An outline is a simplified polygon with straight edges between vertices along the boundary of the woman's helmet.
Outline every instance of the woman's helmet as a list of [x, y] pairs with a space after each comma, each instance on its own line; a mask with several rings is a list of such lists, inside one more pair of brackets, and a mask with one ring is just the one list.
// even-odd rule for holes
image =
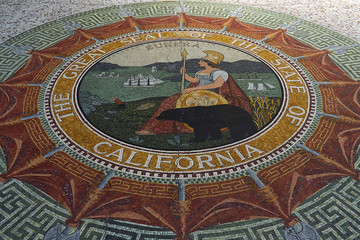
[[217, 65], [218, 65], [223, 61], [224, 57], [224, 55], [219, 52], [211, 50], [204, 50], [206, 51], [202, 51], [207, 54], [206, 56], [201, 59], [207, 60]]

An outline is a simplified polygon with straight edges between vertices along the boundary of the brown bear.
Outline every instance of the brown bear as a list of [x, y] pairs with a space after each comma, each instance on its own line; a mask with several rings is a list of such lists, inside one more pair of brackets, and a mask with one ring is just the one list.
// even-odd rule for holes
[[221, 129], [228, 128], [232, 139], [237, 141], [255, 133], [257, 128], [250, 114], [242, 108], [228, 104], [222, 104], [224, 105], [204, 106], [200, 106], [184, 108], [171, 109], [163, 111], [159, 116], [155, 117], [159, 120], [170, 120], [185, 123], [194, 129], [195, 138], [194, 138], [193, 142], [204, 142], [209, 136], [213, 140], [221, 139], [222, 137]]

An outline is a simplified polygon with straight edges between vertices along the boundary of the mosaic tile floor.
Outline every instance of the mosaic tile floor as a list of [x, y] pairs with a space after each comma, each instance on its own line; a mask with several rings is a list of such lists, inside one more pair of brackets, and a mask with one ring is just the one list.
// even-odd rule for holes
[[[157, 0], [88, 0], [84, 3], [78, 0], [62, 0], [58, 1], [50, 0], [25, 0], [21, 1], [17, 0], [2, 0], [0, 3], [0, 21], [1, 19], [0, 30], [1, 42], [33, 28], [47, 22], [53, 21], [64, 17], [82, 12], [121, 4], [125, 4], [145, 2], [152, 2]], [[342, 0], [340, 4], [338, 0], [325, 0], [321, 1], [305, 0], [258, 0], [254, 1], [242, 0], [208, 0], [211, 2], [225, 2], [239, 4], [245, 6], [261, 8], [297, 17], [320, 25], [342, 34], [357, 41], [360, 41], [360, 21], [356, 20], [360, 18], [360, 2], [356, 0]]]
[[289, 16], [257, 8], [226, 3], [190, 2], [152, 2], [107, 7], [69, 16], [23, 33], [0, 45], [0, 91], [0, 141], [1, 223], [0, 236], [4, 239], [294, 239], [360, 239], [358, 215], [360, 211], [359, 160], [360, 86], [359, 43], [320, 26]]

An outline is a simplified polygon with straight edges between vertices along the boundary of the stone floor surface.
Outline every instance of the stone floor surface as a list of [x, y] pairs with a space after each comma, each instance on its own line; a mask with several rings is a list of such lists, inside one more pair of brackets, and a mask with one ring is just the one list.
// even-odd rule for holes
[[[0, 0], [0, 42], [3, 42], [23, 32], [47, 22], [51, 21], [74, 14], [94, 9], [112, 6], [115, 5], [155, 1], [153, 0], [89, 0], [85, 1], [71, 0]], [[262, 8], [298, 17], [323, 26], [358, 41], [360, 40], [360, 1], [356, 0], [327, 0], [323, 1], [307, 0], [221, 0], [222, 2], [233, 3]], [[220, 2], [216, 0], [208, 0], [211, 2]]]

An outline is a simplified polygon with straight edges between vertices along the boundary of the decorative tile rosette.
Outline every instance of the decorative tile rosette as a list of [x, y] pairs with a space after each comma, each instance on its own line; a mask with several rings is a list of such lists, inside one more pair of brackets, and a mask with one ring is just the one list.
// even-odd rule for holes
[[[110, 218], [167, 228], [174, 232], [178, 239], [188, 239], [191, 233], [217, 224], [257, 218], [281, 218], [286, 226], [294, 226], [298, 221], [292, 214], [298, 205], [311, 195], [331, 182], [347, 176], [359, 180], [359, 172], [355, 169], [356, 155], [359, 146], [360, 108], [360, 84], [333, 61], [331, 55], [340, 48], [325, 50], [312, 46], [289, 34], [299, 22], [272, 28], [242, 20], [241, 8], [225, 16], [214, 16], [197, 12], [195, 3], [189, 2], [190, 10], [186, 4], [170, 10], [175, 3], [161, 3], [162, 8], [168, 4], [169, 14], [132, 15], [130, 10], [139, 9], [147, 4], [125, 6], [118, 10], [122, 13], [121, 18], [111, 23], [85, 29], [70, 23], [72, 35], [42, 49], [29, 51], [30, 58], [11, 76], [0, 83], [0, 145], [6, 157], [7, 171], [0, 175], [0, 181], [4, 183], [14, 178], [32, 185], [46, 193], [61, 204], [71, 214], [65, 223], [70, 227], [80, 227], [83, 219], [104, 219]], [[254, 119], [260, 110], [258, 106], [278, 102], [277, 109], [263, 125], [258, 125], [257, 132], [242, 139], [214, 145], [193, 145], [175, 136], [167, 149], [146, 143], [146, 137], [134, 135], [127, 139], [122, 131], [118, 137], [106, 131], [112, 122], [105, 115], [105, 128], [91, 120], [91, 115], [84, 110], [86, 105], [81, 98], [95, 80], [101, 84], [87, 98], [93, 98], [97, 91], [112, 97], [104, 79], [91, 78], [91, 73], [102, 74], [93, 70], [116, 56], [129, 62], [139, 62], [137, 66], [125, 66], [129, 69], [149, 67], [164, 62], [163, 55], [170, 63], [181, 62], [181, 50], [185, 48], [189, 53], [189, 59], [203, 58], [200, 53], [211, 48], [223, 53], [229, 65], [235, 65], [239, 59], [260, 63], [269, 68], [275, 83], [260, 82], [257, 91], [249, 93], [256, 84], [251, 78], [245, 79]], [[153, 97], [173, 97], [171, 87], [160, 84], [154, 87], [164, 94], [152, 95], [152, 91], [140, 88], [125, 88], [127, 77], [118, 76], [123, 98], [133, 100], [145, 99], [142, 94]], [[259, 92], [265, 85], [278, 90], [276, 94]], [[140, 57], [149, 60], [141, 63]], [[144, 109], [150, 105], [140, 105]]]

